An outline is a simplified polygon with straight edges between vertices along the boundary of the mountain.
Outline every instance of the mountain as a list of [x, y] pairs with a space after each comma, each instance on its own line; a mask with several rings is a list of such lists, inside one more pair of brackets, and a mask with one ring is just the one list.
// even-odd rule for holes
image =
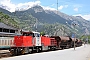
[[18, 28], [19, 28], [18, 23], [12, 18], [8, 15], [4, 14], [5, 13], [0, 12], [0, 22], [4, 23], [13, 27]]
[[[89, 24], [90, 26], [90, 21], [88, 21], [84, 19], [80, 16], [70, 16], [66, 14], [59, 11], [51, 10], [47, 10], [43, 9], [44, 8], [38, 5], [36, 6], [35, 6], [31, 8], [27, 9], [29, 10], [20, 11], [16, 11], [12, 13], [8, 12], [9, 11], [2, 9], [4, 10], [0, 10], [1, 11], [6, 14], [7, 14], [15, 19], [16, 19], [17, 23], [18, 22], [21, 29], [25, 29], [34, 30], [43, 31], [47, 33], [47, 34], [51, 34], [52, 35], [56, 33], [57, 32], [61, 32], [62, 34], [61, 35], [67, 34], [65, 35], [69, 34], [69, 35], [76, 32], [76, 33], [78, 36], [82, 34], [83, 33], [84, 34], [83, 26], [84, 28], [85, 26], [88, 30], [89, 31], [90, 31], [90, 27]], [[73, 28], [73, 24], [76, 24], [75, 28], [74, 26]]]
[[[0, 5], [0, 12], [2, 12], [6, 14], [10, 14], [9, 15], [12, 13], [10, 12], [7, 10], [5, 10], [3, 6], [1, 7]], [[3, 8], [2, 9], [2, 7], [3, 7]]]
[[[34, 17], [38, 19], [38, 21], [42, 22], [43, 23], [48, 23], [52, 24], [57, 22], [61, 23], [59, 22], [63, 23], [65, 22], [62, 22], [66, 20], [65, 19], [60, 17], [60, 16], [56, 14], [52, 11], [48, 11], [51, 13], [47, 13], [49, 12], [45, 10], [40, 6], [35, 6], [27, 10], [29, 14], [30, 14]], [[63, 21], [61, 21], [62, 19]]]

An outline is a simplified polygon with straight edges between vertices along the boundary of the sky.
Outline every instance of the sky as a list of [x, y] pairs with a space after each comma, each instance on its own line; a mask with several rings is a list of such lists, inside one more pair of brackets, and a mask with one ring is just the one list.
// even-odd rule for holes
[[[3, 5], [3, 6], [7, 6], [8, 7], [7, 10], [10, 10], [8, 11], [13, 12], [18, 9], [27, 9], [33, 7], [35, 5], [39, 5], [43, 7], [44, 9], [55, 10], [59, 9], [57, 10], [66, 14], [76, 16], [80, 16], [87, 20], [90, 20], [90, 0], [0, 0], [0, 6]], [[58, 9], [57, 6], [57, 1], [58, 3]]]

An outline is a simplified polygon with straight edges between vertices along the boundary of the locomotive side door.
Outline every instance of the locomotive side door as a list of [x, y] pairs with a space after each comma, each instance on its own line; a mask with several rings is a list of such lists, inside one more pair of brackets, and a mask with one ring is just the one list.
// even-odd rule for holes
[[34, 34], [35, 38], [34, 36], [35, 46], [41, 46], [41, 40], [40, 33], [36, 32]]

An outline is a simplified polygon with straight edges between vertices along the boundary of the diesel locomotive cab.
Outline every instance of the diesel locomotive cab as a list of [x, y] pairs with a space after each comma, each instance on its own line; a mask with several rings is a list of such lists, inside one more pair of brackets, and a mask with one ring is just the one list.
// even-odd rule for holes
[[31, 32], [22, 32], [22, 35], [25, 36], [32, 36], [33, 39], [32, 40], [33, 45], [36, 46], [41, 46], [41, 40], [40, 33], [38, 32], [33, 32], [35, 31]]

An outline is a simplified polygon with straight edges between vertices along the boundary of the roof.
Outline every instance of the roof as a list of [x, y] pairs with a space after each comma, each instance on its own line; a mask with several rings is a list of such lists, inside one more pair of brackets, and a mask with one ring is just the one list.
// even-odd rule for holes
[[0, 36], [13, 36], [20, 35], [22, 34], [12, 33], [0, 32]]
[[17, 30], [17, 29], [11, 26], [9, 26], [1, 22], [0, 23], [0, 28], [4, 28], [8, 29]]

